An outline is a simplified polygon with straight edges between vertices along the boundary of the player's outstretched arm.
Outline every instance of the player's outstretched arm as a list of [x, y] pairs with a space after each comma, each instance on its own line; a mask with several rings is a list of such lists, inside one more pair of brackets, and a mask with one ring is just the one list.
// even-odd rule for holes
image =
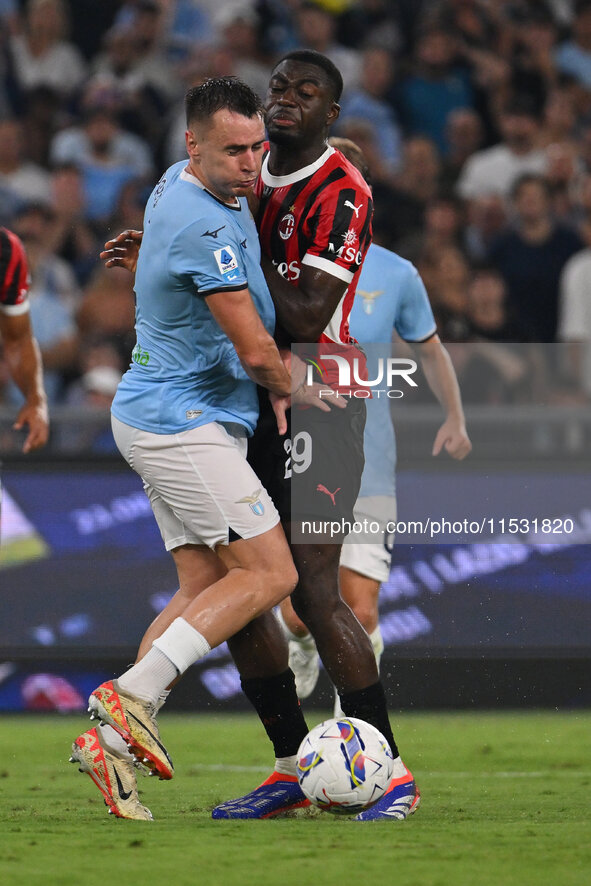
[[27, 453], [43, 446], [47, 441], [49, 433], [49, 419], [46, 394], [43, 385], [42, 364], [38, 344], [32, 333], [29, 313], [17, 315], [0, 314], [0, 335], [3, 341], [4, 353], [11, 375], [25, 398], [25, 402], [18, 414], [13, 426], [16, 431], [26, 426], [28, 431], [23, 447], [23, 452]]
[[108, 241], [104, 245], [104, 250], [100, 253], [100, 257], [108, 268], [115, 267], [122, 267], [128, 269], [131, 273], [135, 273], [140, 246], [143, 238], [143, 232], [135, 230], [129, 229], [120, 233], [114, 238]]
[[449, 355], [436, 334], [427, 341], [414, 346], [417, 352], [429, 386], [445, 410], [446, 418], [436, 435], [431, 454], [437, 456], [444, 448], [453, 459], [461, 460], [467, 456], [472, 448], [466, 429], [465, 420], [457, 378]]
[[239, 358], [249, 376], [258, 384], [279, 395], [288, 396], [291, 391], [291, 376], [281, 358], [275, 341], [265, 328], [252, 300], [248, 288], [237, 291], [222, 291], [210, 294], [205, 297], [208, 306], [218, 324], [232, 342]]

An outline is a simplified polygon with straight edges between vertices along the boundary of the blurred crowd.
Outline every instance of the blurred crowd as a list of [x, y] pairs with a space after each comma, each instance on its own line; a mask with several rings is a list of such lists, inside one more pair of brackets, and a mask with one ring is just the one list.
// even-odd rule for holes
[[[591, 0], [203, 0], [0, 0], [0, 222], [16, 231], [24, 241], [30, 260], [32, 323], [42, 350], [49, 403], [105, 408], [128, 362], [134, 338], [132, 277], [122, 270], [104, 270], [97, 256], [105, 240], [123, 228], [142, 228], [143, 203], [163, 168], [185, 156], [183, 97], [187, 88], [212, 75], [236, 74], [264, 96], [271, 65], [284, 51], [307, 46], [327, 54], [340, 68], [345, 82], [340, 119], [333, 133], [356, 140], [368, 157], [375, 200], [374, 240], [413, 261], [425, 281], [444, 342], [574, 342], [572, 353], [560, 368], [565, 388], [582, 377], [591, 393], [591, 348], [576, 343], [591, 342]], [[0, 362], [0, 405], [16, 397]]]

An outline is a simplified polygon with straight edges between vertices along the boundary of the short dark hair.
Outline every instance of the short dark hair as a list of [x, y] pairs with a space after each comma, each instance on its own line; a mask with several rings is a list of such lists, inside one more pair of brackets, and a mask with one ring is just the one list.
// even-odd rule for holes
[[326, 56], [312, 49], [297, 49], [287, 53], [281, 58], [277, 62], [274, 66], [273, 71], [284, 61], [291, 60], [305, 63], [316, 66], [324, 71], [331, 87], [334, 101], [338, 102], [341, 96], [343, 89], [343, 81], [341, 73], [334, 63]]
[[504, 279], [498, 267], [494, 265], [491, 262], [484, 260], [472, 264], [472, 278], [474, 279], [485, 276], [490, 277], [488, 276]]
[[203, 83], [188, 90], [185, 96], [185, 103], [186, 117], [188, 126], [193, 122], [201, 122], [211, 117], [219, 110], [226, 109], [250, 118], [263, 113], [261, 100], [255, 92], [246, 84], [238, 78], [228, 76], [206, 79]]
[[511, 186], [510, 193], [511, 200], [518, 200], [519, 194], [523, 187], [532, 184], [539, 186], [544, 192], [547, 198], [550, 199], [552, 195], [551, 187], [549, 182], [543, 175], [532, 172], [525, 172], [518, 177]]
[[510, 115], [528, 117], [539, 122], [540, 116], [540, 110], [536, 103], [531, 96], [523, 93], [519, 93], [508, 98], [502, 106], [501, 111], [502, 115]]

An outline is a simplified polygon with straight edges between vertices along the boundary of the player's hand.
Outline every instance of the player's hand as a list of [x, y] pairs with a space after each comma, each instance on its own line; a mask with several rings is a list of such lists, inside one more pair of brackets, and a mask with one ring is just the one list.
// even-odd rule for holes
[[293, 404], [300, 406], [311, 406], [326, 412], [330, 412], [333, 408], [342, 409], [346, 408], [348, 401], [345, 397], [339, 396], [337, 392], [330, 388], [325, 384], [315, 382], [310, 385], [303, 383], [293, 392], [291, 399]]
[[118, 234], [115, 238], [108, 241], [104, 244], [104, 250], [100, 254], [100, 258], [104, 261], [107, 268], [116, 267], [122, 267], [128, 269], [131, 273], [135, 273], [140, 246], [143, 238], [143, 232], [135, 230], [129, 229]]
[[469, 454], [472, 449], [472, 445], [463, 423], [455, 420], [448, 419], [440, 428], [436, 436], [432, 450], [432, 455], [437, 456], [444, 449], [453, 459], [462, 460]]
[[280, 348], [280, 355], [286, 367], [290, 371], [292, 380], [292, 388], [291, 403], [306, 406], [313, 406], [327, 412], [334, 407], [344, 409], [347, 405], [347, 399], [340, 396], [325, 384], [315, 382], [311, 384], [306, 384], [308, 365], [299, 356], [284, 348]]
[[[279, 395], [269, 391], [269, 397], [276, 419], [279, 436], [283, 436], [287, 432], [288, 426], [286, 413], [291, 406], [291, 396]], [[295, 358], [292, 366], [292, 354], [290, 349], [286, 348], [279, 348], [279, 354], [282, 361], [288, 371], [292, 376], [292, 386], [293, 384], [293, 371], [295, 368], [303, 381], [304, 376], [297, 364], [298, 358]], [[303, 361], [299, 360], [303, 367]], [[298, 380], [297, 384], [301, 383]]]
[[40, 448], [46, 444], [49, 436], [49, 420], [47, 404], [46, 401], [34, 404], [25, 404], [20, 410], [13, 426], [13, 430], [20, 430], [27, 426], [28, 432], [22, 450], [25, 454], [36, 449]]
[[293, 405], [313, 407], [329, 413], [333, 408], [344, 409], [347, 405], [347, 400], [343, 397], [338, 397], [334, 391], [319, 383], [314, 383], [311, 385], [301, 384], [291, 396], [282, 396], [269, 392], [270, 401], [275, 415], [279, 434], [283, 436], [287, 431], [288, 426], [286, 412]]
[[270, 401], [277, 421], [278, 432], [282, 436], [287, 432], [288, 426], [286, 414], [288, 409], [293, 405], [317, 408], [325, 412], [330, 412], [332, 408], [345, 409], [348, 401], [342, 397], [338, 397], [336, 393], [319, 383], [308, 385], [303, 384], [290, 396], [282, 396], [269, 392]]
[[276, 419], [278, 432], [281, 437], [287, 432], [288, 426], [287, 418], [286, 414], [291, 405], [291, 396], [282, 396], [269, 391], [269, 397]]
[[306, 384], [307, 364], [289, 350], [280, 347], [279, 352], [284, 364], [291, 374], [293, 393], [289, 396], [282, 396], [269, 392], [270, 401], [275, 414], [279, 435], [285, 435], [288, 426], [286, 412], [293, 405], [317, 408], [325, 412], [330, 412], [332, 408], [345, 409], [348, 401], [323, 384], [315, 382], [310, 385]]

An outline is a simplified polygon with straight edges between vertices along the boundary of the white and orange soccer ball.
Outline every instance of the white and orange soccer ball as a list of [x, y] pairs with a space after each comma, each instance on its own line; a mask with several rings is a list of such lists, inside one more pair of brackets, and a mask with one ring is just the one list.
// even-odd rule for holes
[[351, 815], [356, 814], [370, 807], [384, 795], [391, 781], [393, 769], [393, 756], [387, 741], [377, 729], [364, 721], [343, 716], [325, 721], [311, 730], [301, 744], [297, 754], [297, 773], [301, 789], [312, 804], [329, 813]]

